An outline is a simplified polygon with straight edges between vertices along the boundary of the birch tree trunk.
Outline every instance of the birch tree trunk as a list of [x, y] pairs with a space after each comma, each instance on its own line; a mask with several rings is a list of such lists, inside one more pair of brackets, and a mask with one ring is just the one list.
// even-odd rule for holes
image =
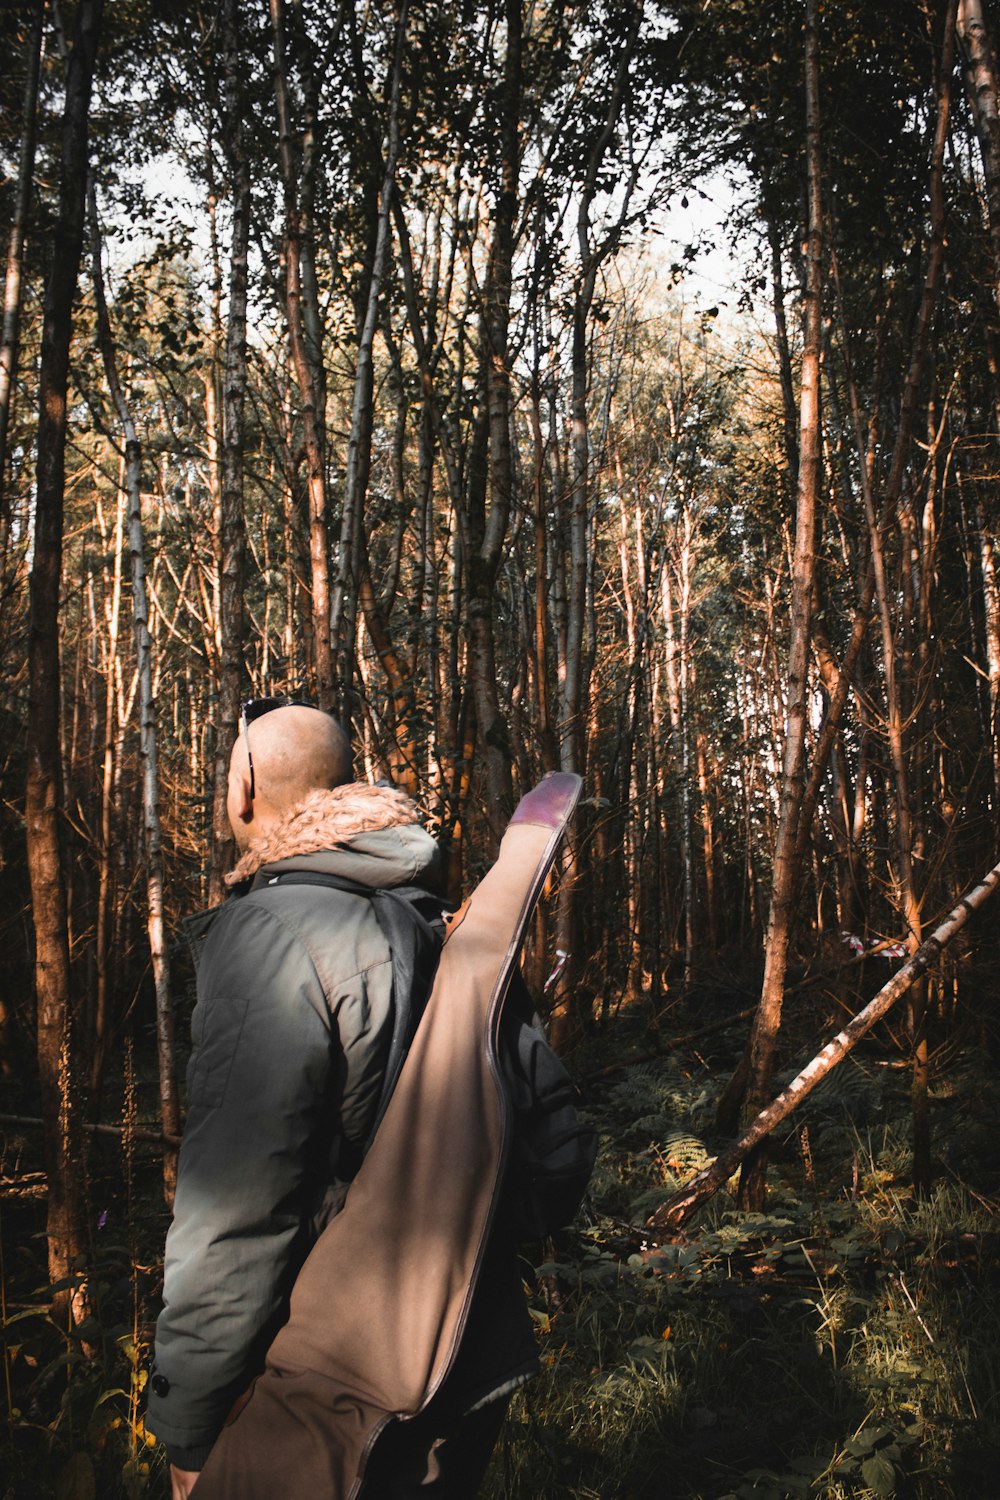
[[[806, 152], [808, 191], [808, 218], [800, 404], [800, 434], [796, 526], [791, 592], [791, 615], [785, 739], [779, 821], [775, 851], [761, 998], [751, 1037], [748, 1109], [756, 1114], [769, 1094], [773, 1075], [791, 930], [797, 895], [797, 846], [804, 779], [809, 647], [814, 586], [816, 513], [821, 463], [820, 369], [821, 360], [823, 264], [817, 2], [807, 0], [805, 39]], [[761, 1211], [765, 1197], [766, 1154], [759, 1150], [744, 1164], [740, 1198], [751, 1211]]]
[[2, 325], [0, 332], [0, 564], [5, 557], [10, 518], [6, 479], [9, 420], [17, 374], [25, 233], [33, 181], [37, 130], [37, 105], [46, 0], [35, 0], [34, 14], [25, 49], [26, 67], [18, 175], [8, 247]]
[[[179, 1138], [181, 1125], [174, 1053], [174, 1022], [170, 986], [169, 953], [164, 916], [162, 835], [157, 764], [157, 732], [141, 497], [141, 448], [132, 416], [121, 387], [104, 286], [96, 197], [91, 185], [90, 196], [94, 293], [98, 337], [108, 386], [125, 438], [125, 489], [128, 501], [128, 537], [132, 590], [133, 622], [138, 678], [142, 780], [143, 831], [147, 905], [147, 928], [155, 994], [161, 1128], [165, 1137]], [[171, 1208], [176, 1184], [177, 1150], [168, 1144], [163, 1160], [165, 1202]]]
[[994, 301], [1000, 314], [1000, 86], [994, 42], [987, 25], [981, 0], [957, 0], [957, 31], [962, 50], [964, 75], [980, 146], [985, 181], [988, 224], [993, 259]]
[[29, 681], [25, 818], [35, 944], [38, 1061], [48, 1187], [47, 1235], [50, 1278], [64, 1280], [82, 1246], [82, 1172], [77, 1158], [78, 1112], [72, 1068], [68, 909], [63, 865], [59, 615], [63, 532], [68, 375], [73, 303], [83, 243], [88, 152], [88, 119], [103, 0], [79, 0], [72, 53], [68, 61], [62, 131], [59, 199], [51, 271], [45, 295], [40, 374], [34, 553], [29, 583]]
[[864, 1036], [927, 971], [976, 910], [984, 904], [1000, 885], [1000, 864], [996, 865], [955, 907], [862, 1011], [796, 1076], [783, 1092], [758, 1113], [738, 1140], [661, 1207], [646, 1221], [650, 1227], [675, 1232], [681, 1229], [695, 1211], [727, 1182], [742, 1162], [775, 1129], [856, 1046]]

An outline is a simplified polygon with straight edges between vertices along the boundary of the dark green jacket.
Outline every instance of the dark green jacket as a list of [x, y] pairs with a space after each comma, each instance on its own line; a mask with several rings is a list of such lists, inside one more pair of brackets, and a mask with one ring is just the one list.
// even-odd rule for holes
[[163, 1311], [159, 1317], [146, 1423], [180, 1467], [200, 1468], [233, 1402], [260, 1366], [268, 1345], [285, 1317], [290, 1286], [317, 1233], [343, 1200], [347, 1185], [337, 1166], [365, 1140], [377, 1106], [391, 1028], [391, 961], [370, 901], [358, 895], [306, 885], [266, 883], [276, 873], [296, 869], [336, 874], [375, 888], [416, 884], [434, 891], [439, 883], [437, 846], [417, 824], [410, 823], [357, 834], [325, 851], [289, 856], [263, 863], [248, 894], [229, 900], [213, 914], [199, 963], [185, 1125], [173, 1222], [167, 1238]]

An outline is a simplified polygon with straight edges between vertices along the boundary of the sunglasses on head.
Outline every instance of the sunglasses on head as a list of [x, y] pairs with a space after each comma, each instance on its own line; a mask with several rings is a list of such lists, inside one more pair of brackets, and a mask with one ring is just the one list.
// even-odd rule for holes
[[255, 800], [255, 778], [248, 733], [249, 725], [270, 712], [283, 707], [295, 705], [309, 706], [302, 699], [287, 695], [279, 695], [247, 699], [241, 704], [240, 726], [246, 745], [250, 778], [250, 799]]

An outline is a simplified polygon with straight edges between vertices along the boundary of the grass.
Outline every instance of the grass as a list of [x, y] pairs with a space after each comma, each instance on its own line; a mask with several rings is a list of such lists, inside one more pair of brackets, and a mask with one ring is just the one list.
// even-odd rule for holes
[[[986, 1500], [994, 1495], [1000, 1446], [1000, 1306], [998, 1302], [1000, 1165], [996, 1153], [1000, 1082], [977, 1052], [955, 1058], [935, 1087], [934, 1128], [940, 1170], [935, 1194], [918, 1203], [908, 1191], [908, 1078], [873, 1048], [836, 1071], [775, 1142], [766, 1214], [743, 1215], [720, 1193], [681, 1237], [656, 1246], [641, 1227], [650, 1211], [715, 1153], [712, 1117], [740, 1038], [725, 1036], [707, 1058], [681, 1055], [627, 1067], [593, 1093], [586, 1108], [601, 1132], [602, 1150], [583, 1215], [570, 1231], [530, 1253], [524, 1269], [540, 1345], [542, 1375], [517, 1397], [484, 1490], [485, 1500], [866, 1500]], [[3, 1201], [5, 1383], [0, 1389], [0, 1500], [161, 1500], [168, 1492], [163, 1454], [145, 1438], [141, 1411], [164, 1228], [156, 1163], [103, 1148], [92, 1164], [93, 1248], [86, 1271], [94, 1321], [73, 1334], [54, 1327], [45, 1310], [40, 1200]], [[607, 1032], [577, 1059], [580, 1069], [609, 1061]], [[625, 1048], [633, 1022], [612, 1022], [613, 1044]], [[25, 1142], [19, 1170], [32, 1169], [31, 1142]]]

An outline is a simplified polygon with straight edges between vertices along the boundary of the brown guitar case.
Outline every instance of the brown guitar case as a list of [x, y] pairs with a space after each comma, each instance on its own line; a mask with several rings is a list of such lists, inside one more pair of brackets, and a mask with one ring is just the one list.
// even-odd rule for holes
[[393, 1417], [405, 1420], [418, 1414], [438, 1390], [457, 1354], [501, 1187], [510, 1121], [496, 1058], [497, 1029], [507, 983], [517, 964], [526, 928], [581, 790], [579, 777], [555, 772], [522, 799], [504, 836], [496, 863], [449, 925], [431, 995], [385, 1116], [341, 1212], [324, 1231], [306, 1260], [292, 1293], [289, 1320], [277, 1336], [248, 1398], [223, 1430], [192, 1493], [201, 1500], [350, 1500], [361, 1488], [365, 1465], [379, 1433]]

